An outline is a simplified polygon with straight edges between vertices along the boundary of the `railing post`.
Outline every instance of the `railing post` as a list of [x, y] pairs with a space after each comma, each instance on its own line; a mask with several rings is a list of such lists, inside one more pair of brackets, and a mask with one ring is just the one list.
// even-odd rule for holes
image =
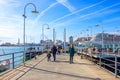
[[99, 57], [99, 64], [101, 68], [101, 54]]
[[93, 58], [93, 50], [91, 50], [91, 61], [93, 61], [92, 56]]
[[91, 59], [91, 61], [94, 61], [94, 57], [92, 52]]
[[12, 66], [14, 70], [15, 65], [14, 60], [14, 53], [12, 53], [12, 60], [13, 66]]
[[30, 61], [31, 59], [31, 55], [32, 53], [30, 51]]
[[117, 55], [115, 53], [115, 77], [117, 77]]

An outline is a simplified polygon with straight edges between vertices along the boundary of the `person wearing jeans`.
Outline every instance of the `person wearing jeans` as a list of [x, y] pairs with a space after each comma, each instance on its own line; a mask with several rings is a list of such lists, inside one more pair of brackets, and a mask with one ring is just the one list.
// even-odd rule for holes
[[52, 50], [51, 48], [53, 55], [54, 61], [56, 61], [56, 53], [57, 49], [55, 45], [53, 45]]

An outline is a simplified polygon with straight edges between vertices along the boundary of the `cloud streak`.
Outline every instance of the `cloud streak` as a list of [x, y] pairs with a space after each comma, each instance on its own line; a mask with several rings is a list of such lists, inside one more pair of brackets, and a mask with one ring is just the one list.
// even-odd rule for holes
[[108, 9], [116, 6], [120, 5], [120, 3], [116, 3], [118, 4], [114, 4], [112, 5], [99, 10], [92, 13], [87, 14], [79, 17], [77, 18], [82, 18], [86, 17], [90, 15], [93, 15], [94, 13], [94, 15], [98, 13]]
[[80, 16], [76, 18], [74, 18], [65, 22], [55, 25], [56, 27], [59, 26], [64, 26], [68, 24], [70, 24], [75, 21], [81, 18], [84, 18], [82, 20], [88, 19], [88, 16], [95, 15], [101, 12], [103, 12], [103, 11], [116, 6], [120, 5], [120, 3], [115, 3], [117, 4], [114, 4], [99, 10], [91, 13]]
[[102, 1], [89, 6], [78, 10], [66, 15], [55, 20], [49, 23], [51, 24], [56, 22], [67, 17], [75, 14], [81, 11], [94, 7], [106, 1], [107, 0], [104, 0]]
[[72, 12], [76, 9], [67, 1], [69, 0], [56, 0], [56, 1], [64, 6], [71, 12]]
[[105, 23], [107, 23], [115, 21], [120, 21], [120, 17], [115, 17], [117, 18], [114, 18], [102, 21]]
[[54, 3], [53, 3], [48, 7], [39, 14], [35, 20], [34, 23], [35, 24], [45, 13], [53, 7], [59, 3], [56, 2]]

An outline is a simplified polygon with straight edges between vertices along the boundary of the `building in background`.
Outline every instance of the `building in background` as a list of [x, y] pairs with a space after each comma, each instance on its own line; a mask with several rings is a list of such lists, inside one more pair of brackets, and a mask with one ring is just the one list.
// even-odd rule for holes
[[73, 36], [70, 36], [69, 39], [69, 44], [73, 44]]

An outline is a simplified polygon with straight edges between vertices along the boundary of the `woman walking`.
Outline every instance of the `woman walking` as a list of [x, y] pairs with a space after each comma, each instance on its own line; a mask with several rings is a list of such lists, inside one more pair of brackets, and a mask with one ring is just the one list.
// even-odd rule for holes
[[70, 61], [70, 64], [74, 62], [73, 61], [74, 53], [75, 53], [73, 44], [71, 44], [69, 48]]

